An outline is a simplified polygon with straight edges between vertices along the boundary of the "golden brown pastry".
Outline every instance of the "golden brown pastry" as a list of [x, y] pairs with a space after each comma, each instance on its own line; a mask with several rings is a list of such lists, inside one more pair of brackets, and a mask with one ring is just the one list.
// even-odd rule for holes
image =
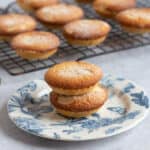
[[101, 43], [105, 40], [107, 36], [110, 31], [111, 28], [109, 24], [103, 21], [98, 20], [82, 19], [84, 20], [80, 20], [72, 22], [64, 26], [64, 31], [63, 33], [66, 38], [70, 44], [75, 45], [84, 45], [82, 46], [96, 45]]
[[93, 4], [93, 6], [96, 12], [102, 16], [111, 18], [117, 16], [115, 15], [122, 11], [128, 9], [132, 8], [136, 6], [136, 0], [95, 0]]
[[53, 91], [50, 95], [50, 100], [52, 104], [55, 108], [57, 112], [67, 117], [79, 118], [80, 117], [85, 117], [94, 113], [101, 107], [102, 107], [105, 102], [107, 99], [107, 94], [108, 96], [106, 89], [103, 88], [99, 86], [96, 86], [93, 90], [88, 93], [82, 95], [74, 96], [68, 96], [60, 95], [54, 92]]
[[26, 11], [33, 12], [40, 8], [44, 7], [45, 6], [53, 5], [59, 3], [59, 0], [16, 0], [18, 4], [22, 9]]
[[13, 38], [11, 44], [14, 49], [15, 49], [17, 54], [23, 58], [31, 60], [34, 59], [45, 59], [49, 57], [54, 54], [57, 50], [60, 43], [58, 37], [52, 33], [48, 32], [36, 31], [32, 31], [34, 32], [29, 32], [23, 33], [18, 35]]
[[71, 22], [72, 21], [77, 20], [82, 18], [84, 14], [82, 9], [79, 7], [74, 5], [66, 4], [56, 4], [58, 5], [48, 6], [44, 7], [38, 10], [36, 13], [37, 18], [45, 25], [50, 28], [57, 28], [61, 27], [67, 23]]
[[34, 30], [35, 29], [37, 24], [35, 20], [31, 17], [27, 15], [19, 14], [3, 14], [5, 15], [0, 15], [0, 39], [3, 40], [9, 40], [14, 36], [20, 33], [21, 33]]
[[124, 29], [129, 32], [137, 33], [141, 33], [150, 32], [150, 8], [132, 8], [134, 9], [130, 9], [125, 11], [120, 12], [116, 17], [116, 19], [120, 24], [123, 28]]
[[66, 95], [79, 95], [84, 94], [90, 91], [96, 86], [98, 82], [102, 77], [102, 71], [99, 67], [89, 63], [80, 61], [70, 61], [68, 62], [64, 62], [56, 65], [52, 67], [46, 72], [45, 77], [45, 81], [52, 87], [53, 91], [59, 94]]

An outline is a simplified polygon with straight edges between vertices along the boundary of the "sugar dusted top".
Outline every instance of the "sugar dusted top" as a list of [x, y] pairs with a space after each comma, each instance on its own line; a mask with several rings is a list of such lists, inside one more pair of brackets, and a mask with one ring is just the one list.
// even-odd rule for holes
[[14, 13], [10, 14], [0, 15], [0, 33], [3, 34], [15, 34], [28, 31], [31, 31], [36, 28], [36, 21], [31, 17], [27, 15], [19, 14], [12, 14]]
[[80, 39], [88, 39], [100, 37], [107, 34], [110, 30], [110, 27], [106, 22], [98, 20], [92, 20], [82, 19], [84, 20], [80, 20], [72, 22], [66, 25], [65, 25], [64, 29], [64, 33], [69, 36]]
[[150, 8], [135, 8], [127, 10], [121, 12], [116, 16], [116, 20], [122, 24], [130, 27], [145, 28], [150, 28]]
[[69, 22], [72, 21], [82, 18], [84, 13], [83, 12], [81, 8], [77, 6], [73, 5], [65, 4], [58, 4], [56, 5], [44, 7], [37, 11], [36, 14], [37, 18], [47, 23], [64, 24]]
[[30, 50], [43, 52], [43, 51], [47, 51], [58, 47], [59, 45], [59, 40], [57, 36], [55, 34], [48, 32], [36, 31], [32, 31], [34, 32], [29, 32], [20, 34], [13, 38], [12, 42], [11, 43], [12, 47], [16, 49]]
[[95, 85], [102, 77], [102, 69], [97, 66], [96, 65], [85, 62], [79, 61], [80, 62], [74, 61], [68, 61], [70, 62], [65, 62], [58, 64], [53, 67], [52, 67], [46, 72], [45, 77], [46, 82], [53, 87], [57, 88], [74, 89], [86, 88]]

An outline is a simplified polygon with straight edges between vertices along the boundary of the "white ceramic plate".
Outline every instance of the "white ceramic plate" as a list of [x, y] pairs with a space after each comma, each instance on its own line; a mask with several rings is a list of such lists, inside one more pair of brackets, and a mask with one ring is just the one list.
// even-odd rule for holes
[[134, 83], [128, 80], [121, 78], [109, 76], [105, 76], [101, 82], [107, 88], [109, 92], [109, 98], [103, 107], [96, 113], [86, 118], [74, 119], [69, 119], [59, 115], [55, 111], [51, 105], [49, 101], [49, 93], [51, 90], [46, 83], [42, 80], [36, 80], [32, 81], [20, 88], [13, 94], [8, 102], [8, 113], [11, 120], [15, 123], [17, 127], [29, 133], [45, 138], [58, 140], [71, 141], [77, 141], [98, 139], [107, 137], [121, 133], [130, 129], [137, 125], [140, 121], [141, 122], [148, 113], [149, 105], [149, 100], [143, 89]]

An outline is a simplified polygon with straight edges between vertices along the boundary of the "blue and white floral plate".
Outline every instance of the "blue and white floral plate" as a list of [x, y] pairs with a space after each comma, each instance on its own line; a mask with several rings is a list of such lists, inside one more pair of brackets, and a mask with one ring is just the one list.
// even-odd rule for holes
[[134, 83], [128, 80], [121, 78], [117, 78], [110, 76], [105, 76], [101, 82], [104, 86], [108, 88], [109, 94], [109, 98], [103, 107], [96, 113], [86, 118], [74, 119], [69, 119], [64, 117], [57, 114], [53, 108], [50, 104], [49, 99], [49, 93], [51, 90], [46, 83], [42, 80], [35, 80], [30, 82], [17, 90], [15, 94], [13, 94], [8, 102], [8, 113], [11, 120], [15, 123], [17, 127], [29, 133], [45, 138], [58, 140], [69, 141], [77, 141], [98, 139], [107, 137], [119, 134], [132, 128], [142, 121], [148, 113], [149, 105], [149, 100], [143, 89]]

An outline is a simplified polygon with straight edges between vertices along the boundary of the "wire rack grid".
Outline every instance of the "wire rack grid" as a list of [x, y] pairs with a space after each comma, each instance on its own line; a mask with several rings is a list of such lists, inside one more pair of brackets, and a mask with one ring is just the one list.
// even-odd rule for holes
[[[112, 26], [112, 30], [105, 42], [103, 44], [91, 47], [72, 46], [68, 44], [62, 35], [60, 31], [54, 30], [51, 31], [59, 36], [61, 41], [61, 45], [57, 53], [51, 57], [45, 60], [36, 60], [30, 61], [23, 59], [16, 55], [15, 51], [11, 48], [8, 42], [6, 42], [0, 41], [0, 63], [5, 70], [12, 75], [17, 75], [35, 71], [42, 69], [47, 68], [57, 63], [67, 60], [81, 60], [92, 57], [109, 53], [126, 50], [150, 44], [150, 34], [142, 34], [144, 35], [137, 34], [133, 34], [124, 32], [116, 22], [112, 20], [108, 19], [100, 18], [95, 12], [92, 8], [90, 4], [77, 3], [81, 7], [82, 7], [85, 13], [85, 17], [88, 18], [95, 18], [102, 19], [106, 21]], [[14, 3], [9, 4], [7, 8], [4, 10], [0, 9], [0, 13], [2, 14], [15, 12], [16, 13], [25, 13], [24, 11], [20, 9], [18, 5], [14, 2]], [[148, 3], [150, 7], [150, 0], [139, 0], [138, 2], [138, 6], [143, 6], [148, 7]], [[48, 31], [48, 30], [39, 23], [37, 30], [43, 30]], [[66, 2], [73, 3], [77, 2], [71, 1], [70, 0]]]

